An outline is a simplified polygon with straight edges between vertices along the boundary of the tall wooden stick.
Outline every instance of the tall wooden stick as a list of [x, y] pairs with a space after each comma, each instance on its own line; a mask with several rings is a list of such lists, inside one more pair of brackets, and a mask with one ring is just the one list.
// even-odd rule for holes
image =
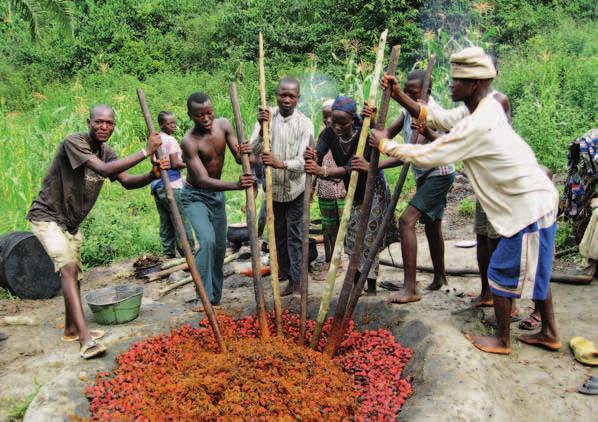
[[[314, 175], [306, 174], [303, 208], [303, 243], [301, 267], [300, 294], [300, 321], [299, 344], [304, 345], [306, 329], [308, 297], [309, 253], [309, 236], [310, 214], [310, 205], [313, 188]], [[310, 137], [310, 147], [314, 146], [313, 137]]]
[[[337, 303], [332, 326], [330, 330], [327, 344], [324, 353], [329, 356], [333, 355], [335, 350], [342, 340], [344, 333], [342, 325], [347, 304], [356, 281], [355, 277], [359, 270], [359, 266], [363, 251], [365, 235], [366, 235], [374, 194], [376, 180], [378, 176], [379, 152], [377, 149], [372, 149], [370, 153], [370, 158], [365, 191], [363, 201], [361, 207], [361, 213], [356, 232], [356, 238], [343, 284]], [[375, 127], [380, 130], [384, 128], [389, 107], [391, 90], [388, 87], [383, 93]], [[395, 74], [401, 46], [397, 45], [392, 49], [387, 70], [387, 74], [394, 75]]]
[[[381, 226], [371, 246], [368, 257], [364, 264], [363, 271], [353, 289], [344, 314], [343, 329], [343, 333], [352, 316], [355, 308], [365, 284], [369, 270], [383, 243], [388, 225], [392, 218], [394, 218], [394, 212], [402, 191], [403, 186], [409, 171], [410, 163], [404, 163], [403, 167], [396, 185], [389, 205], [385, 212]], [[422, 98], [427, 101], [432, 71], [436, 61], [436, 56], [431, 54], [428, 64], [424, 81], [422, 85]], [[413, 130], [411, 138], [411, 143], [416, 143], [420, 132]]]
[[[165, 190], [172, 216], [174, 220], [175, 229], [179, 239], [180, 239], [182, 248], [194, 282], [198, 290], [201, 301], [214, 334], [216, 340], [221, 351], [225, 352], [226, 350], [215, 314], [204, 287], [201, 277], [197, 269], [194, 257], [188, 240], [185, 233], [183, 221], [176, 203], [168, 175], [167, 170], [160, 170], [161, 177]], [[143, 90], [138, 88], [137, 93], [139, 101], [149, 134], [155, 132], [152, 120]], [[160, 149], [156, 153], [157, 158], [161, 158]]]
[[[348, 223], [350, 216], [359, 173], [358, 171], [352, 171], [351, 173], [349, 186], [347, 190], [343, 212], [341, 219], [327, 278], [327, 284], [325, 288], [316, 321], [316, 325], [313, 337], [310, 346], [314, 351], [317, 347], [326, 317], [328, 313], [339, 265]], [[388, 30], [385, 30], [380, 36], [372, 82], [369, 95], [368, 104], [375, 104], [379, 81], [381, 76], [384, 51]], [[370, 117], [366, 117], [363, 122], [357, 148], [355, 154], [357, 156], [363, 155], [370, 125]]]
[[[253, 185], [245, 190], [246, 194], [246, 202], [247, 224], [249, 233], [251, 250], [253, 277], [254, 289], [256, 304], [256, 310], [261, 330], [261, 334], [262, 338], [270, 338], [264, 295], [264, 289], [262, 284], [261, 273], [260, 251], [256, 223], [256, 209]], [[248, 143], [244, 136], [243, 123], [237, 94], [236, 83], [231, 83], [229, 89], [236, 128], [238, 143]], [[242, 154], [242, 165], [244, 173], [251, 173], [251, 167], [248, 154]]]
[[[268, 245], [270, 260], [270, 280], [273, 293], [275, 317], [277, 330], [278, 335], [282, 335], [282, 308], [280, 295], [279, 272], [275, 232], [275, 226], [273, 206], [272, 185], [272, 168], [269, 166], [265, 166], [265, 177], [266, 189], [267, 211]], [[267, 108], [264, 59], [263, 36], [261, 32], [259, 34], [259, 54], [260, 88], [261, 108]], [[263, 148], [264, 152], [271, 152], [271, 144], [269, 128], [270, 122], [264, 121], [262, 124], [262, 130]]]

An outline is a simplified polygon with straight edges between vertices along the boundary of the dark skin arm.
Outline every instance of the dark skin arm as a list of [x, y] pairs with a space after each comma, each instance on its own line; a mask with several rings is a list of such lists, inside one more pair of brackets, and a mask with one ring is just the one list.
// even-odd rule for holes
[[116, 177], [120, 184], [128, 190], [140, 188], [146, 186], [154, 180], [160, 177], [160, 170], [168, 170], [170, 167], [169, 157], [164, 157], [157, 161], [152, 161], [153, 165], [152, 169], [149, 173], [138, 175], [129, 175], [126, 171], [119, 173]]
[[218, 191], [239, 190], [245, 189], [253, 185], [254, 179], [251, 174], [245, 174], [241, 175], [238, 182], [224, 181], [210, 177], [198, 154], [197, 148], [194, 143], [183, 141], [182, 148], [186, 158], [188, 174], [188, 178], [192, 185], [198, 188]]
[[[140, 151], [126, 157], [106, 163], [95, 156], [84, 163], [85, 167], [94, 171], [104, 177], [111, 178], [120, 174], [131, 168], [146, 158], [142, 151]], [[149, 156], [155, 153], [159, 148], [161, 144], [159, 133], [155, 132], [149, 136], [145, 149]]]
[[396, 77], [385, 73], [381, 84], [383, 89], [387, 89], [389, 86], [391, 90], [391, 97], [405, 108], [410, 115], [416, 118], [420, 115], [420, 105], [415, 101], [408, 96], [401, 88]]

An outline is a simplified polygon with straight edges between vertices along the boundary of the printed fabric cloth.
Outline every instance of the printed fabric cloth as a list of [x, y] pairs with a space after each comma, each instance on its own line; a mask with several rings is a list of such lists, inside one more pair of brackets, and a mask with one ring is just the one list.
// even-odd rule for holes
[[[565, 184], [564, 192], [561, 200], [560, 211], [564, 214], [565, 218], [577, 219], [585, 203], [595, 195], [596, 183], [592, 183], [593, 178], [598, 175], [598, 128], [594, 128], [581, 137], [572, 142], [569, 147], [568, 158], [568, 174]], [[591, 192], [587, 196], [588, 190]]]
[[[318, 178], [316, 187], [316, 191], [318, 198], [325, 199], [338, 199], [346, 197], [346, 190], [342, 179], [328, 178]], [[328, 168], [337, 167], [333, 157], [331, 151], [327, 152], [322, 161], [322, 166], [326, 166]]]

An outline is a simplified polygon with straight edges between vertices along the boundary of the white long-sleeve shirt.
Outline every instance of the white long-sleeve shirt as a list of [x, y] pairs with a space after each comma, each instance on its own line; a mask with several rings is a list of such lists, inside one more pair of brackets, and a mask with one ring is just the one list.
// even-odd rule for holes
[[[313, 136], [313, 125], [310, 119], [296, 109], [290, 116], [284, 117], [280, 114], [278, 107], [270, 109], [271, 113], [270, 134], [272, 154], [286, 164], [286, 169], [272, 169], [273, 184], [272, 188], [273, 200], [277, 202], [290, 202], [299, 196], [305, 189], [304, 152]], [[250, 140], [254, 154], [260, 154], [263, 150], [263, 140], [260, 134], [261, 125], [258, 121], [254, 127]]]
[[487, 95], [472, 114], [463, 106], [448, 110], [429, 107], [426, 122], [432, 128], [451, 132], [426, 145], [399, 144], [389, 140], [380, 143], [380, 151], [387, 155], [411, 162], [420, 167], [429, 168], [447, 164], [461, 160], [476, 194], [492, 225], [501, 236], [510, 237], [555, 209], [558, 202], [558, 192], [539, 165], [533, 152], [527, 143], [512, 129], [502, 108], [492, 95]]

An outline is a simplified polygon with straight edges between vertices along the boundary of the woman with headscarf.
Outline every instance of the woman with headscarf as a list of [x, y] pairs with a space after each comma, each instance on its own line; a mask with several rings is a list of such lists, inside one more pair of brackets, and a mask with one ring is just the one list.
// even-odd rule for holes
[[[345, 241], [345, 252], [351, 256], [357, 235], [356, 230], [362, 214], [362, 203], [366, 185], [367, 173], [369, 164], [364, 157], [369, 157], [370, 149], [367, 145], [363, 156], [355, 156], [362, 122], [358, 115], [355, 101], [351, 97], [338, 96], [332, 106], [332, 124], [328, 126], [321, 132], [315, 149], [308, 147], [305, 154], [305, 171], [321, 178], [342, 178], [346, 188], [349, 184], [351, 171], [356, 170], [360, 172], [356, 189]], [[370, 248], [376, 233], [380, 228], [384, 212], [390, 203], [390, 193], [382, 170], [377, 175], [374, 191], [374, 196], [364, 241], [363, 252], [360, 263], [361, 268], [369, 254]], [[368, 294], [375, 294], [376, 281], [379, 265], [377, 257], [368, 274]], [[387, 229], [388, 236], [383, 247], [397, 239], [396, 224]], [[330, 151], [336, 165], [331, 167], [322, 164], [323, 157]], [[363, 111], [364, 115], [374, 116], [374, 109], [365, 104]], [[388, 160], [380, 165], [380, 169], [398, 162]]]

